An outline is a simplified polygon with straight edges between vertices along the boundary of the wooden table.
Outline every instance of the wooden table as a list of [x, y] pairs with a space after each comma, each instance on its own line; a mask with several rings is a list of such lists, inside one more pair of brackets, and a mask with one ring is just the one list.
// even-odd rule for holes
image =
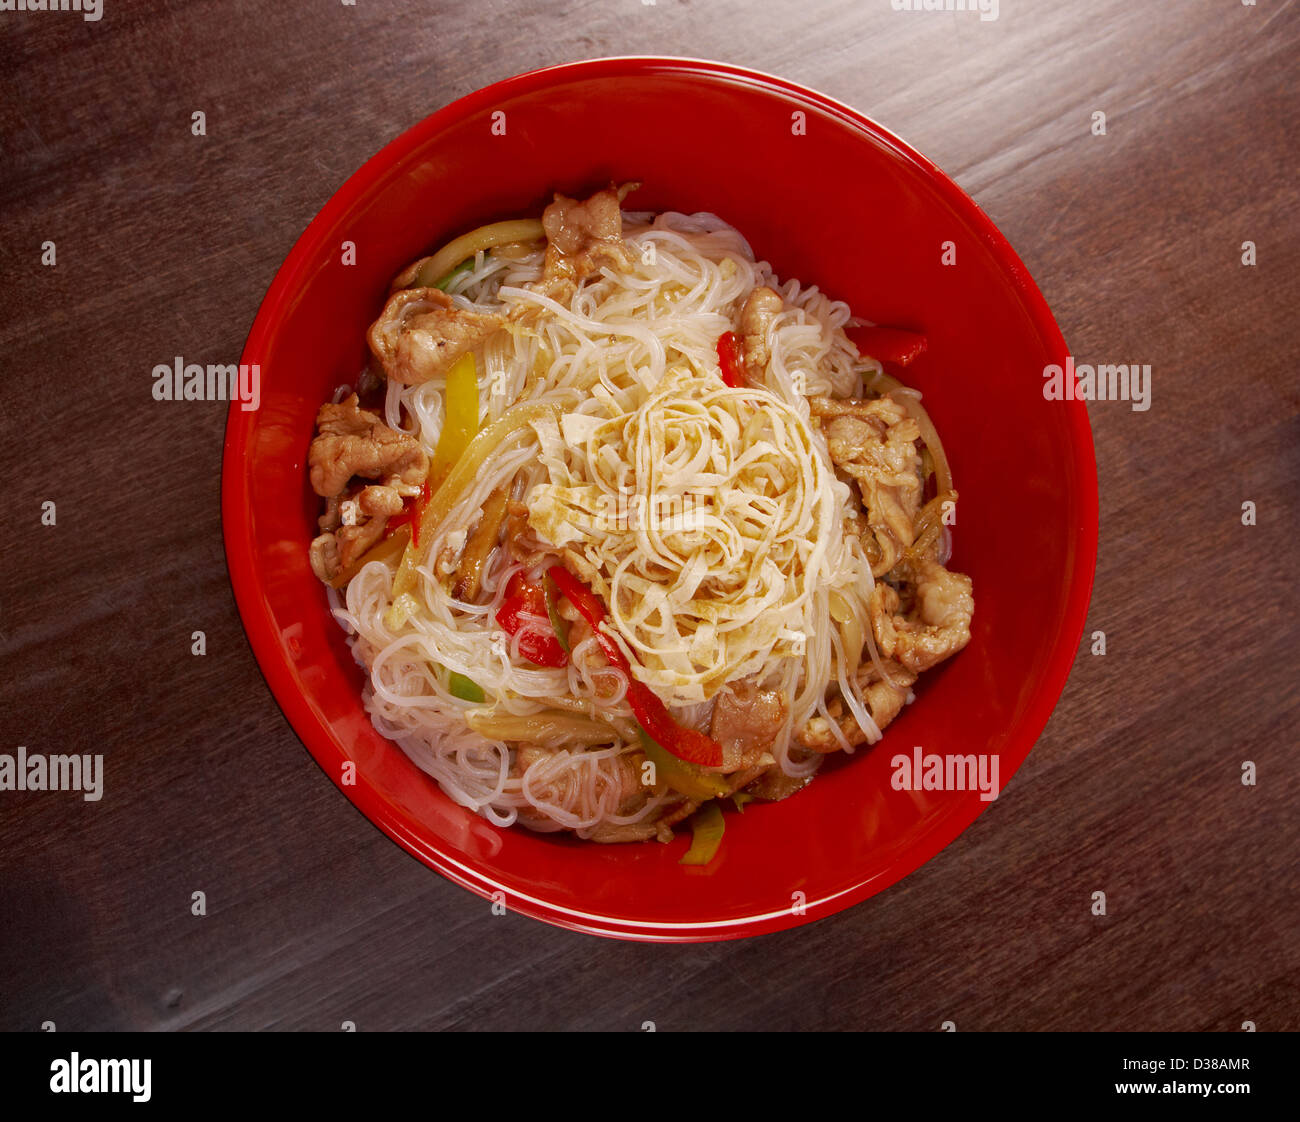
[[[467, 4], [106, 0], [102, 21], [61, 13], [0, 14], [0, 110], [6, 519], [0, 546], [0, 752], [105, 753], [107, 797], [93, 804], [72, 793], [0, 792], [0, 1028], [123, 1028], [603, 1028], [697, 1028], [1036, 1029], [1295, 1029], [1300, 1026], [1295, 502], [1300, 489], [1296, 377], [1300, 8], [1279, 1], [1191, 0], [1176, 4], [1002, 0], [999, 14], [894, 12], [888, 0], [813, 0], [809, 3], [486, 0]], [[1153, 364], [1152, 409], [1092, 405], [1101, 492], [1101, 550], [1086, 637], [1053, 720], [1005, 794], [945, 852], [881, 896], [806, 928], [730, 944], [661, 947], [605, 941], [506, 916], [420, 865], [370, 825], [326, 779], [280, 715], [245, 642], [226, 574], [218, 513], [224, 405], [154, 403], [150, 370], [180, 354], [233, 362], [272, 274], [312, 215], [366, 157], [438, 106], [501, 77], [556, 61], [634, 52], [714, 57], [787, 76], [863, 109], [937, 161], [986, 209], [1026, 261], [1080, 360]], [[1106, 631], [1105, 657], [1090, 654], [1091, 631]], [[192, 135], [193, 112], [206, 113], [206, 137]]]

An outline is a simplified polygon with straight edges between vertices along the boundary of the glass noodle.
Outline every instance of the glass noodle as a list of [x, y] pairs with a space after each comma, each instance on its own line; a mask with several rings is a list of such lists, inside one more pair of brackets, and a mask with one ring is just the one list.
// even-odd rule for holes
[[[795, 450], [810, 474], [792, 490], [803, 496], [781, 515], [789, 537], [788, 566], [809, 568], [803, 594], [775, 604], [782, 626], [757, 640], [744, 672], [789, 698], [788, 717], [771, 751], [783, 771], [792, 776], [812, 774], [822, 757], [801, 749], [791, 734], [825, 711], [826, 688], [836, 683], [872, 742], [879, 738], [855, 679], [874, 578], [857, 536], [843, 533], [843, 518], [858, 500], [834, 474], [820, 429], [809, 421], [808, 395], [859, 396], [880, 367], [861, 358], [842, 330], [852, 315], [848, 306], [794, 280], [779, 282], [737, 231], [710, 214], [624, 214], [624, 234], [634, 264], [628, 272], [605, 271], [578, 291], [569, 309], [523, 286], [540, 278], [544, 251], [516, 243], [507, 257], [481, 250], [445, 289], [463, 308], [501, 312], [522, 304], [550, 314], [515, 316], [478, 353], [480, 429], [505, 434], [452, 472], [456, 487], [440, 496], [437, 523], [410, 578], [420, 610], [403, 621], [389, 615], [395, 573], [391, 564], [367, 564], [334, 602], [337, 619], [351, 631], [355, 657], [369, 670], [364, 702], [377, 728], [394, 741], [457, 802], [504, 826], [519, 821], [541, 830], [632, 824], [655, 814], [663, 799], [653, 798], [632, 815], [618, 816], [631, 753], [641, 751], [626, 694], [627, 683], [590, 638], [575, 643], [568, 667], [532, 667], [511, 656], [511, 641], [494, 621], [509, 579], [522, 567], [499, 545], [487, 557], [478, 605], [453, 599], [446, 569], [491, 492], [508, 485], [515, 501], [526, 501], [535, 488], [588, 478], [582, 451], [562, 435], [561, 416], [587, 428], [638, 409], [666, 377], [717, 378], [717, 340], [734, 327], [743, 301], [757, 284], [775, 287], [788, 305], [769, 327], [767, 440]], [[444, 378], [411, 387], [389, 381], [383, 410], [388, 425], [416, 435], [432, 453], [444, 420]], [[680, 723], [704, 723], [726, 674], [667, 688], [646, 652], [621, 643]], [[507, 741], [561, 746], [518, 775]], [[447, 679], [455, 672], [483, 688], [486, 705], [453, 696]], [[724, 391], [716, 408], [745, 422], [744, 391]], [[610, 614], [629, 635], [640, 625], [618, 596]], [[735, 634], [760, 634], [753, 619]]]

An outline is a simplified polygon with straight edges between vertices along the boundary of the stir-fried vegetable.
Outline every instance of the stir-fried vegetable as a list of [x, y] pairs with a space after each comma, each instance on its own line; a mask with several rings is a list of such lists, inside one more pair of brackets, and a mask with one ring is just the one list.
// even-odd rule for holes
[[619, 733], [608, 723], [591, 718], [549, 709], [540, 713], [524, 715], [471, 709], [467, 714], [467, 722], [474, 731], [490, 739], [535, 744], [551, 747], [571, 747], [577, 745], [613, 744], [619, 740]]
[[492, 492], [485, 500], [477, 527], [468, 538], [457, 565], [452, 590], [452, 597], [468, 603], [477, 599], [489, 559], [497, 548], [501, 528], [506, 516], [511, 485], [503, 484]]
[[829, 595], [829, 612], [832, 618], [840, 624], [845, 647], [846, 669], [850, 676], [856, 674], [865, 642], [861, 621], [842, 594], [836, 590], [832, 590]]
[[411, 612], [418, 609], [418, 603], [411, 594], [416, 585], [416, 571], [426, 560], [438, 528], [461, 498], [484, 462], [503, 442], [531, 424], [558, 413], [558, 405], [532, 402], [516, 406], [475, 436], [422, 512], [419, 522], [420, 545], [408, 548], [394, 579], [393, 592], [394, 602], [386, 619], [387, 626], [394, 630], [401, 626]]
[[448, 274], [463, 262], [476, 256], [479, 251], [510, 243], [534, 241], [545, 237], [542, 222], [537, 219], [516, 219], [481, 226], [449, 242], [434, 254], [421, 260], [400, 274], [394, 283], [394, 288], [423, 287], [440, 287], [439, 282], [448, 280]]
[[423, 516], [432, 496], [463, 453], [478, 428], [478, 389], [476, 368], [472, 354], [465, 354], [449, 369], [445, 398], [445, 422], [426, 477], [417, 500], [412, 508], [395, 517], [394, 524], [411, 522], [411, 542], [413, 547], [419, 548]]
[[366, 565], [373, 561], [385, 561], [398, 555], [405, 547], [410, 538], [410, 529], [409, 525], [398, 527], [391, 535], [384, 538], [351, 564], [343, 569], [329, 582], [329, 586], [335, 589], [342, 589]]
[[457, 672], [450, 672], [448, 682], [448, 691], [456, 698], [476, 703], [483, 703], [485, 699], [485, 694], [482, 687], [466, 676]]
[[928, 344], [927, 336], [902, 329], [877, 326], [855, 326], [845, 328], [845, 333], [862, 355], [901, 366], [905, 366], [927, 350]]
[[560, 614], [558, 606], [559, 592], [549, 572], [544, 576], [543, 584], [547, 613], [558, 643], [566, 654], [572, 651], [568, 637], [569, 625]]
[[729, 331], [720, 336], [716, 346], [722, 377], [726, 385], [733, 388], [741, 388], [744, 384], [744, 372], [742, 346], [737, 334]]
[[679, 759], [706, 767], [719, 767], [722, 763], [722, 749], [718, 743], [696, 730], [684, 727], [675, 721], [664, 704], [655, 693], [633, 676], [628, 660], [611, 636], [601, 625], [606, 619], [606, 609], [598, 597], [578, 579], [561, 566], [555, 565], [549, 571], [559, 591], [569, 600], [592, 628], [599, 644], [609, 663], [623, 672], [628, 682], [627, 700], [637, 720], [653, 740]]
[[431, 286], [445, 292], [457, 277], [472, 271], [476, 261], [472, 258], [464, 261], [443, 276]]
[[505, 631], [512, 636], [519, 635], [518, 648], [524, 658], [537, 665], [556, 668], [567, 666], [568, 654], [553, 631], [543, 630], [538, 624], [550, 624], [546, 594], [542, 583], [529, 582], [522, 572], [516, 572], [507, 585], [505, 599], [496, 614], [496, 620]]
[[436, 493], [454, 465], [458, 462], [478, 430], [479, 410], [478, 381], [475, 361], [472, 353], [465, 353], [448, 370], [445, 397], [445, 417], [433, 458], [429, 466], [428, 481], [430, 491]]
[[438, 497], [454, 466], [462, 460], [477, 431], [479, 410], [477, 372], [472, 353], [467, 353], [453, 364], [447, 375], [444, 421], [412, 524], [412, 541], [402, 558], [393, 586], [393, 605], [388, 614], [388, 625], [396, 630], [418, 606], [411, 594], [415, 586], [415, 570], [428, 551], [419, 543], [437, 523], [429, 519], [434, 497]]
[[728, 791], [728, 785], [722, 776], [706, 771], [673, 756], [651, 738], [644, 728], [638, 727], [638, 733], [647, 759], [654, 764], [656, 782], [694, 799], [709, 799], [726, 795]]
[[404, 508], [402, 512], [390, 518], [386, 530], [386, 536], [393, 533], [399, 528], [404, 526], [408, 527], [408, 532], [414, 545], [419, 546], [419, 522], [420, 516], [430, 497], [429, 480], [426, 478], [415, 501]]
[[513, 407], [495, 422], [478, 433], [465, 449], [463, 454], [441, 486], [435, 489], [431, 500], [425, 510], [420, 530], [424, 542], [420, 549], [427, 554], [433, 534], [461, 498], [466, 488], [475, 478], [484, 461], [507, 440], [520, 430], [547, 417], [556, 417], [560, 408], [555, 404], [530, 402]]
[[903, 397], [894, 400], [900, 400], [909, 413], [916, 421], [920, 430], [922, 441], [930, 453], [934, 464], [937, 492], [941, 494], [953, 491], [953, 477], [943, 445], [933, 422], [921, 402], [915, 398]]
[[696, 865], [706, 865], [716, 856], [726, 828], [722, 812], [716, 801], [711, 801], [704, 804], [692, 817], [693, 837], [688, 852], [680, 859], [679, 864]]

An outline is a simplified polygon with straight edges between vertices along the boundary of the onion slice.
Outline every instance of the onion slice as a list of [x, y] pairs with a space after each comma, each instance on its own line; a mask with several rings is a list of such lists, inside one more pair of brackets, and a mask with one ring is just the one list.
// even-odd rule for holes
[[474, 257], [478, 252], [513, 243], [535, 241], [546, 236], [540, 219], [515, 219], [480, 226], [452, 240], [432, 255], [422, 258], [406, 268], [393, 281], [392, 290], [416, 287], [434, 287], [450, 272], [467, 259]]

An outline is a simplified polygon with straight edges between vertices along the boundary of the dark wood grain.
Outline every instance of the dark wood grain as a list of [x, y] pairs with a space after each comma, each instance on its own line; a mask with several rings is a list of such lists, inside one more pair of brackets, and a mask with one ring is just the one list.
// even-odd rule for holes
[[[0, 543], [0, 751], [104, 752], [108, 797], [93, 805], [70, 793], [0, 793], [0, 1028], [321, 1028], [640, 1028], [937, 1029], [1184, 1029], [1300, 1029], [1296, 498], [1300, 488], [1297, 364], [1300, 8], [1281, 0], [1057, 3], [1002, 0], [999, 17], [893, 12], [887, 0], [792, 3], [486, 0], [470, 4], [106, 0], [103, 20], [35, 13], [0, 15], [0, 261], [6, 511]], [[1080, 360], [1153, 364], [1153, 407], [1144, 414], [1112, 402], [1092, 406], [1101, 496], [1101, 546], [1088, 629], [1107, 632], [1104, 658], [1082, 646], [1058, 710], [1003, 797], [939, 857], [868, 903], [799, 930], [726, 945], [652, 947], [577, 936], [490, 907], [418, 864], [369, 824], [323, 776], [279, 713], [246, 644], [226, 578], [218, 514], [223, 406], [152, 402], [150, 369], [176, 355], [233, 362], [273, 272], [308, 221], [354, 168], [396, 134], [453, 98], [507, 75], [552, 62], [628, 52], [711, 56], [803, 81], [871, 114], [947, 169], [989, 213], [1026, 261]], [[1241, 761], [1256, 761], [1259, 784], [1242, 786]], [[207, 137], [191, 136], [192, 111], [207, 113]], [[40, 265], [45, 240], [57, 242], [57, 267]], [[40, 525], [45, 499], [57, 502], [57, 526]], [[1244, 240], [1258, 244], [1258, 265], [1240, 264]], [[191, 656], [191, 631], [202, 629], [209, 653]], [[1096, 890], [1107, 893], [1108, 916], [1089, 914]], [[1257, 503], [1258, 525], [1241, 525], [1243, 501]], [[191, 892], [202, 890], [209, 914], [191, 916]], [[1108, 115], [1104, 138], [1089, 130], [1095, 110]]]

